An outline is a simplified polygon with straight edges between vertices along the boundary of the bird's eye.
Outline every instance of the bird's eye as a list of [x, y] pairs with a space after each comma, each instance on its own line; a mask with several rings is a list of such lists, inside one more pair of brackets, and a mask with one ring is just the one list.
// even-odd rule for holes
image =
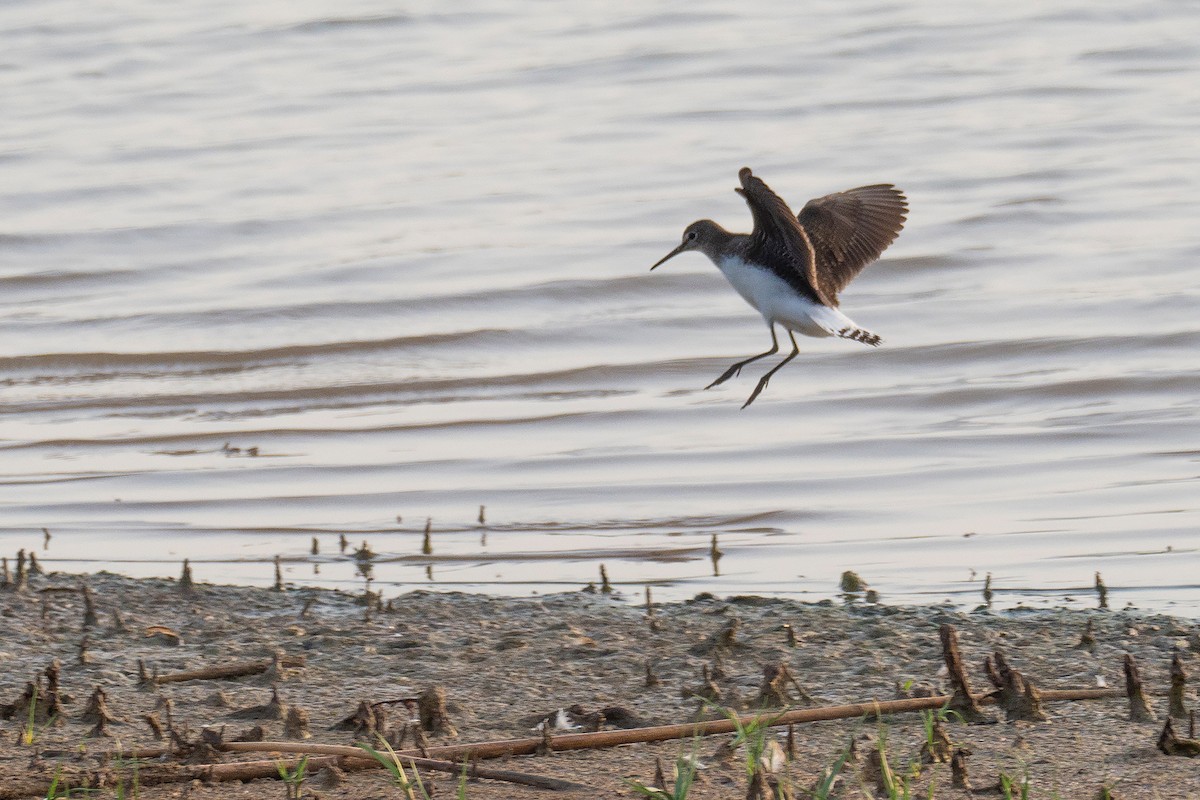
[[693, 232], [689, 232], [687, 236], [688, 240], [695, 240], [697, 236], [696, 232], [692, 231]]

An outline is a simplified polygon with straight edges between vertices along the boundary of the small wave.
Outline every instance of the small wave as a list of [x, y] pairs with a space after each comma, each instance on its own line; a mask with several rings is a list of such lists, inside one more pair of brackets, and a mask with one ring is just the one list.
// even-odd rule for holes
[[470, 331], [305, 345], [297, 345], [247, 350], [221, 350], [131, 353], [102, 352], [50, 354], [0, 358], [0, 369], [17, 371], [58, 370], [67, 369], [100, 371], [104, 372], [159, 369], [173, 372], [182, 367], [193, 370], [201, 366], [246, 367], [277, 363], [289, 363], [320, 356], [338, 356], [395, 350], [410, 347], [452, 344], [474, 344], [515, 333], [495, 328]]
[[[115, 283], [122, 283], [139, 280], [141, 276], [136, 270], [108, 270], [95, 272], [69, 271], [47, 271], [6, 276], [0, 277], [0, 292], [13, 292], [25, 290], [45, 290], [51, 288], [57, 291], [69, 289], [87, 289], [99, 286], [110, 289]], [[0, 236], [0, 247], [5, 246], [4, 237]], [[36, 240], [42, 237], [31, 237]]]
[[331, 17], [305, 21], [288, 26], [282, 30], [319, 33], [327, 31], [354, 28], [371, 28], [392, 27], [410, 24], [414, 21], [412, 17], [402, 14], [379, 14], [353, 17]]

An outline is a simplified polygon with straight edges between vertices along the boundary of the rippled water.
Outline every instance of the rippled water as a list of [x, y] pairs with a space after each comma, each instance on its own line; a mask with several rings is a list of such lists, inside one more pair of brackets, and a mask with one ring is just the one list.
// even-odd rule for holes
[[[48, 567], [173, 575], [191, 557], [199, 580], [271, 583], [275, 554], [292, 582], [359, 587], [354, 560], [336, 548], [339, 533], [376, 551], [376, 584], [544, 592], [596, 580], [599, 564], [632, 595], [653, 582], [657, 598], [711, 591], [833, 594], [841, 570], [856, 569], [890, 602], [975, 601], [988, 571], [1003, 603], [1095, 602], [1087, 588], [1100, 570], [1118, 603], [1200, 614], [1200, 272], [1200, 23], [1188, 4], [1009, 3], [984, 11], [950, 3], [662, 4], [634, 12], [619, 4], [407, 3], [327, 0], [183, 3], [9, 0], [0, 7], [0, 91], [0, 548], [36, 548]], [[762, 369], [703, 392], [728, 363], [765, 349], [765, 326], [700, 255], [647, 272], [697, 217], [745, 230], [750, 216], [731, 188], [746, 164], [798, 207], [810, 197], [865, 183], [891, 181], [906, 189], [913, 211], [901, 239], [843, 295], [843, 309], [886, 340], [877, 351], [847, 341], [812, 340], [751, 409], [738, 409]], [[707, 555], [714, 532], [724, 553], [717, 577]], [[428, 517], [434, 555], [420, 554]]]

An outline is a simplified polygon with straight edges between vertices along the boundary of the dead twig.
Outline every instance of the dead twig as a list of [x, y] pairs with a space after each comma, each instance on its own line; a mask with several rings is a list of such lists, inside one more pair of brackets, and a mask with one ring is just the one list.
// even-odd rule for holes
[[[359, 747], [337, 745], [304, 744], [289, 742], [225, 742], [218, 748], [227, 752], [268, 752], [331, 756], [336, 758], [362, 762], [358, 764], [341, 763], [337, 766], [343, 769], [369, 766], [379, 763]], [[466, 772], [468, 777], [500, 781], [554, 790], [563, 790], [586, 788], [578, 784], [553, 778], [506, 770], [498, 770], [481, 767], [467, 763]], [[401, 752], [396, 754], [407, 766], [461, 775], [465, 765], [460, 761], [426, 758]], [[274, 765], [281, 762], [273, 760], [268, 762], [244, 762], [237, 764], [220, 765], [221, 772], [214, 770], [210, 780], [244, 780], [231, 774], [236, 770], [224, 769], [263, 764]], [[319, 762], [310, 758], [309, 769], [315, 771]], [[259, 777], [270, 777], [269, 773]]]
[[980, 707], [982, 699], [976, 696], [970, 688], [965, 669], [958, 647], [957, 630], [951, 624], [941, 624], [939, 632], [944, 658], [953, 693], [948, 707], [961, 715], [967, 722], [990, 721], [989, 715], [985, 714]]
[[1169, 694], [1169, 716], [1186, 719], [1189, 715], [1184, 703], [1186, 687], [1186, 683], [1188, 676], [1180, 652], [1174, 652], [1170, 669], [1171, 688]]
[[1010, 667], [1002, 653], [998, 649], [993, 656], [989, 656], [985, 663], [985, 670], [997, 688], [996, 696], [997, 704], [1004, 709], [1009, 721], [1017, 720], [1044, 721], [1048, 718], [1041, 708], [1041, 692], [1017, 670]]
[[1157, 742], [1158, 749], [1165, 754], [1189, 757], [1195, 757], [1200, 756], [1200, 741], [1193, 739], [1180, 737], [1175, 733], [1171, 719], [1169, 715]]
[[[143, 681], [159, 684], [182, 682], [197, 680], [214, 680], [235, 678], [264, 673], [275, 665], [275, 658], [249, 662], [243, 662], [162, 675], [147, 676]], [[305, 658], [301, 656], [290, 656], [282, 658], [279, 663], [285, 668], [301, 668], [305, 666]]]
[[1130, 719], [1135, 722], [1152, 722], [1156, 719], [1145, 693], [1140, 675], [1133, 656], [1127, 653], [1124, 657], [1124, 670], [1126, 681], [1126, 692], [1130, 706]]

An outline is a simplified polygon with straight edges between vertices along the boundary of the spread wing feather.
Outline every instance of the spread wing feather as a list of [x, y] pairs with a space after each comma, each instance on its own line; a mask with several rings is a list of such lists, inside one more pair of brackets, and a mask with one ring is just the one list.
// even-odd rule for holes
[[890, 184], [870, 185], [832, 194], [809, 201], [796, 217], [785, 202], [746, 167], [739, 172], [741, 188], [737, 190], [746, 200], [754, 219], [754, 229], [749, 238], [746, 255], [750, 260], [791, 266], [791, 271], [784, 276], [792, 286], [809, 298], [828, 306], [837, 307], [837, 294], [893, 242], [903, 227], [908, 210], [905, 195]]
[[798, 216], [798, 221], [808, 237], [814, 251], [814, 270], [818, 286], [822, 293], [832, 299], [868, 265], [877, 259], [886, 248], [896, 239], [903, 227], [908, 210], [906, 198], [902, 192], [889, 183], [856, 188], [815, 199], [806, 204]]

